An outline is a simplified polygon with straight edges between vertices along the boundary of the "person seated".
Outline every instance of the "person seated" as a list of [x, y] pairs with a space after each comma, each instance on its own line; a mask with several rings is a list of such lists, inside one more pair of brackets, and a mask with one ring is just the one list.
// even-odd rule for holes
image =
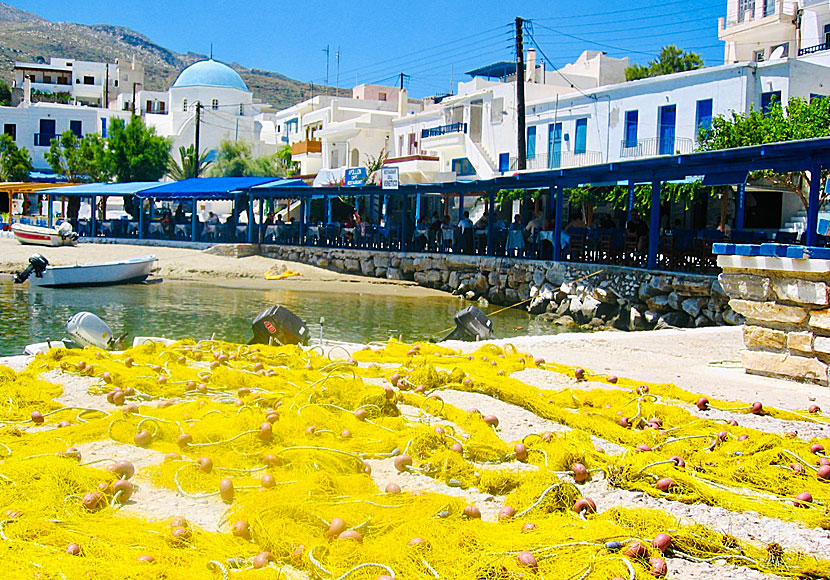
[[437, 247], [440, 241], [440, 234], [441, 228], [443, 224], [439, 217], [437, 212], [433, 212], [430, 223], [428, 232], [429, 242], [432, 247]]
[[616, 224], [610, 215], [605, 214], [601, 218], [599, 224], [600, 228], [605, 229], [616, 229]]
[[529, 221], [525, 228], [526, 231], [531, 235], [535, 234], [541, 229], [544, 222], [544, 218], [542, 212], [535, 212], [533, 219]]
[[274, 225], [275, 221], [275, 211], [274, 213], [273, 211], [268, 213], [263, 223], [264, 226]]
[[413, 246], [415, 251], [422, 252], [424, 251], [428, 242], [428, 229], [429, 227], [425, 219], [421, 218], [416, 222], [413, 238]]
[[174, 226], [172, 214], [169, 210], [163, 212], [161, 224], [163, 235], [169, 239], [172, 239], [174, 232]]
[[565, 229], [566, 233], [571, 234], [576, 230], [583, 230], [587, 228], [586, 223], [581, 214], [578, 214], [568, 223]]
[[547, 218], [543, 221], [541, 231], [554, 231], [555, 227], [555, 222], [553, 219]]
[[175, 211], [174, 220], [175, 224], [184, 224], [187, 222], [185, 213], [183, 207], [181, 203], [179, 203]]
[[476, 229], [481, 230], [487, 230], [489, 225], [489, 218], [488, 213], [486, 210], [483, 215], [475, 225]]
[[639, 213], [635, 211], [631, 215], [631, 219], [626, 226], [627, 234], [636, 237], [637, 243], [637, 251], [642, 254], [647, 252], [648, 245], [649, 227], [640, 217]]

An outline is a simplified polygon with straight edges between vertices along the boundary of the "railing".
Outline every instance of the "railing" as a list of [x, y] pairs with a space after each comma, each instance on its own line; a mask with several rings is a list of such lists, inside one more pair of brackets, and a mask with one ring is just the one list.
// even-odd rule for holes
[[317, 153], [322, 153], [322, 145], [321, 141], [302, 141], [292, 144], [292, 155], [299, 155]]
[[50, 147], [52, 139], [58, 138], [58, 134], [44, 133], [34, 133], [34, 146], [45, 147]]
[[[568, 151], [550, 156], [547, 154], [537, 154], [532, 157], [527, 158], [526, 165], [526, 169], [531, 170], [537, 170], [580, 167], [595, 165], [603, 164], [603, 156], [601, 152], [597, 151], [588, 151], [577, 154]], [[512, 156], [510, 164], [510, 170], [515, 171], [518, 167], [518, 159]]]
[[421, 139], [440, 136], [453, 133], [467, 133], [467, 123], [463, 123], [459, 122], [421, 130]]
[[828, 50], [830, 50], [830, 43], [825, 42], [825, 43], [820, 44], [809, 47], [798, 49], [798, 56], [801, 56], [811, 54]]
[[694, 142], [691, 138], [675, 138], [671, 139], [650, 138], [638, 139], [635, 143], [625, 140], [621, 141], [620, 158], [654, 157], [662, 155], [670, 155], [691, 153], [694, 149]]

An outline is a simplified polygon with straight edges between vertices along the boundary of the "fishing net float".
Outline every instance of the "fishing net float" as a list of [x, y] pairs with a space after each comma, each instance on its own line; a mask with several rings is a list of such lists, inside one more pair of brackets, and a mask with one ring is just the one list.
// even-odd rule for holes
[[[49, 351], [19, 374], [0, 366], [0, 401], [8, 401], [0, 420], [0, 544], [5, 543], [4, 570], [13, 579], [45, 574], [60, 577], [204, 578], [455, 579], [572, 578], [591, 579], [660, 577], [667, 574], [667, 556], [702, 563], [720, 562], [793, 578], [828, 578], [828, 563], [777, 543], [761, 545], [680, 521], [656, 509], [604, 505], [582, 492], [587, 481], [672, 501], [701, 504], [829, 529], [830, 461], [823, 455], [828, 440], [803, 441], [737, 424], [744, 413], [802, 423], [824, 421], [818, 409], [798, 413], [733, 401], [718, 401], [668, 385], [650, 384], [547, 362], [510, 347], [483, 346], [469, 355], [431, 344], [410, 345], [395, 341], [351, 353], [312, 348], [184, 341], [170, 345], [148, 344], [117, 353], [93, 349]], [[519, 441], [504, 440], [505, 418], [455, 406], [441, 397], [449, 391], [484, 394], [558, 424], [563, 431], [524, 434]], [[102, 408], [63, 406], [56, 401], [63, 389], [38, 377], [46, 370], [84, 377]], [[153, 516], [153, 496], [165, 494], [208, 507], [219, 515], [211, 526], [191, 523], [199, 512]], [[518, 379], [516, 372], [529, 368], [559, 374], [582, 385], [575, 389], [541, 390]], [[107, 458], [84, 462], [80, 448], [107, 444]], [[736, 419], [708, 419], [700, 401]]]

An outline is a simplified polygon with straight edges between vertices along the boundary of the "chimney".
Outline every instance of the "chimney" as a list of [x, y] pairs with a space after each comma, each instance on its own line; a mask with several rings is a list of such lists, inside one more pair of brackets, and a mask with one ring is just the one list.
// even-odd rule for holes
[[32, 89], [31, 84], [31, 79], [28, 75], [24, 77], [23, 90], [23, 99], [24, 97], [23, 104], [25, 108], [31, 105], [31, 93]]
[[536, 82], [536, 50], [532, 48], [527, 50], [526, 67], [525, 80], [532, 83]]
[[400, 117], [406, 116], [408, 112], [408, 91], [405, 89], [400, 89], [398, 96], [398, 113]]

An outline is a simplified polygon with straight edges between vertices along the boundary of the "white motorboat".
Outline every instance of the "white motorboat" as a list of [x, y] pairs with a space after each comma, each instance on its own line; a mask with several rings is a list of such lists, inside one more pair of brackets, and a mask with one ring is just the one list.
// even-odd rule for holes
[[78, 235], [72, 231], [72, 227], [68, 222], [64, 222], [59, 227], [55, 228], [45, 227], [19, 223], [12, 223], [11, 230], [19, 243], [27, 245], [38, 245], [54, 247], [68, 245], [76, 245]]
[[48, 261], [38, 254], [34, 254], [30, 259], [28, 268], [15, 276], [15, 283], [22, 283], [28, 278], [32, 286], [47, 287], [95, 286], [122, 284], [140, 282], [144, 280], [150, 275], [151, 269], [157, 258], [152, 255], [136, 257], [108, 262], [59, 266], [48, 265]]

